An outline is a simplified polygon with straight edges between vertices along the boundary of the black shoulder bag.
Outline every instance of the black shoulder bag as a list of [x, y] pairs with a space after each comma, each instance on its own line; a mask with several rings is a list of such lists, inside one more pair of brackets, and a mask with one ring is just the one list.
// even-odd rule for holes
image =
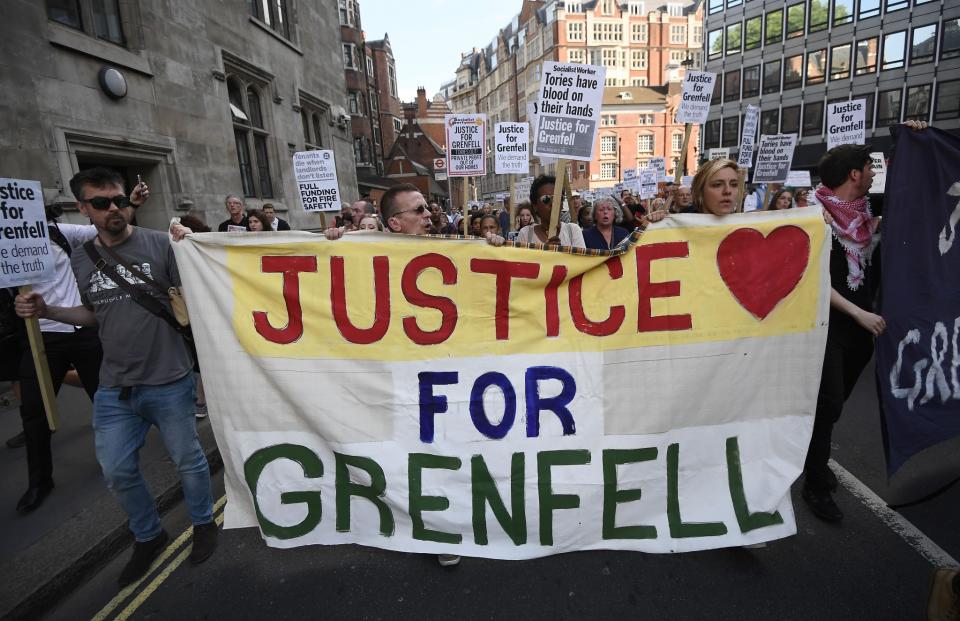
[[[105, 274], [119, 287], [128, 293], [133, 301], [170, 325], [183, 337], [194, 362], [198, 360], [191, 329], [189, 325], [183, 326], [165, 306], [153, 296], [129, 282], [118, 273], [115, 265], [111, 264], [108, 259], [99, 253], [91, 239], [84, 244], [84, 249], [93, 263], [96, 270]], [[127, 262], [117, 253], [104, 244], [100, 247], [117, 263], [124, 266], [129, 272], [156, 290], [162, 295], [167, 295], [167, 290], [140, 270]]]

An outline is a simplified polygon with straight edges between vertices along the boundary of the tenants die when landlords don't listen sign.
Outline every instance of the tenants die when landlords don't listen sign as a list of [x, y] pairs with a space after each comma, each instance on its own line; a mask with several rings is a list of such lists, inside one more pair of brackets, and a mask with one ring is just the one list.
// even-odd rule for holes
[[304, 211], [309, 212], [337, 212], [341, 211], [340, 197], [334, 153], [330, 150], [312, 150], [295, 153], [293, 159], [294, 172]]
[[605, 68], [600, 66], [551, 62], [544, 62], [539, 97], [539, 113], [536, 120], [535, 155], [587, 161], [592, 160], [600, 116], [605, 78]]

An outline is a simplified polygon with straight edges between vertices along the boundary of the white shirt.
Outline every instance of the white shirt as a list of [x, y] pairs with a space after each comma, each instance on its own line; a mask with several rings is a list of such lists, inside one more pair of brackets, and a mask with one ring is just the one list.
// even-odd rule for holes
[[[53, 306], [74, 307], [82, 305], [78, 285], [71, 267], [71, 259], [58, 244], [51, 240], [50, 244], [54, 265], [54, 280], [33, 285], [33, 291], [42, 295], [46, 304]], [[95, 238], [97, 234], [96, 227], [92, 225], [58, 224], [58, 227], [72, 248], [72, 252], [85, 252], [82, 247], [85, 242]], [[42, 332], [73, 333], [77, 327], [41, 317], [39, 325]]]
[[276, 216], [272, 219], [271, 224], [271, 226], [272, 230], [277, 231], [278, 229], [279, 220]]
[[[561, 222], [559, 234], [560, 244], [564, 246], [570, 246], [580, 248], [585, 248], [585, 242], [580, 227], [574, 224]], [[517, 236], [517, 241], [524, 243], [541, 243], [534, 231], [534, 225], [531, 224], [524, 227], [520, 230]]]

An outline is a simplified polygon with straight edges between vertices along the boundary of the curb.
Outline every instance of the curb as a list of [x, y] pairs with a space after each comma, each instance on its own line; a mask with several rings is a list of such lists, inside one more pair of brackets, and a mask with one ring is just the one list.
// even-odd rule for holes
[[[0, 590], [0, 619], [34, 619], [52, 608], [71, 592], [113, 559], [134, 541], [128, 529], [126, 517], [111, 495], [108, 500], [83, 510], [32, 546], [0, 566], [0, 574], [5, 577]], [[183, 499], [179, 477], [167, 458], [148, 464], [142, 464], [144, 477], [150, 490], [161, 490], [155, 497], [161, 517]], [[197, 430], [212, 474], [218, 471], [224, 466], [209, 422]]]

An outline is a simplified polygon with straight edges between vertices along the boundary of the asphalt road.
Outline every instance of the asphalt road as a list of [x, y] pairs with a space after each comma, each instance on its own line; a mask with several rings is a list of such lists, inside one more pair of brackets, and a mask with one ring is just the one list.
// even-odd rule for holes
[[[837, 497], [847, 516], [841, 525], [826, 524], [813, 517], [795, 492], [799, 534], [758, 549], [731, 549], [672, 555], [601, 551], [560, 555], [528, 561], [498, 561], [468, 557], [456, 568], [440, 568], [434, 556], [391, 552], [357, 546], [315, 546], [286, 550], [268, 549], [255, 529], [223, 531], [216, 555], [199, 567], [174, 562], [190, 548], [186, 540], [136, 589], [117, 598], [115, 580], [130, 552], [123, 553], [46, 616], [51, 619], [108, 618], [169, 619], [246, 618], [430, 618], [485, 619], [500, 618], [565, 619], [629, 617], [699, 619], [896, 619], [922, 617], [932, 563], [922, 552], [938, 547], [942, 554], [960, 559], [960, 529], [956, 528], [960, 496], [960, 484], [934, 499], [905, 509], [900, 514], [932, 541], [905, 537], [884, 516], [842, 487]], [[835, 460], [868, 489], [887, 491], [872, 377], [869, 370], [862, 378], [835, 433]], [[181, 505], [163, 519], [173, 538], [190, 526]], [[216, 497], [223, 495], [221, 474], [215, 480]]]

